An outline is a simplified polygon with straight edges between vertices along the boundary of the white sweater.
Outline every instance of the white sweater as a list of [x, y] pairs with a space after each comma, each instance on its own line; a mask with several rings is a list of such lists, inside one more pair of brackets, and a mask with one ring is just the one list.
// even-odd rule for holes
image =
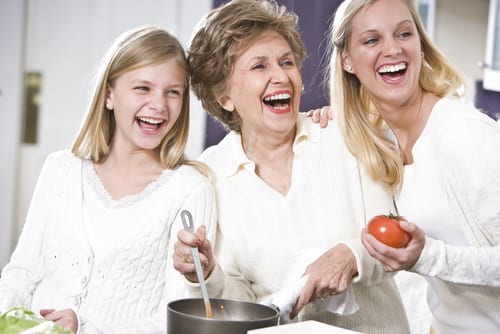
[[294, 146], [293, 176], [289, 192], [285, 197], [272, 189], [256, 175], [254, 163], [247, 158], [242, 148], [240, 136], [232, 132], [216, 146], [206, 150], [200, 158], [211, 167], [216, 175], [216, 187], [220, 208], [219, 228], [216, 246], [217, 257], [223, 272], [217, 267], [207, 281], [211, 295], [220, 297], [259, 301], [280, 290], [295, 260], [311, 250], [321, 249], [325, 251], [339, 243], [346, 243], [355, 254], [359, 274], [353, 281], [354, 291], [360, 310], [353, 315], [342, 316], [324, 311], [316, 311], [310, 304], [300, 313], [300, 320], [312, 319], [367, 333], [407, 333], [409, 329], [403, 307], [391, 276], [385, 274], [381, 266], [366, 253], [360, 241], [360, 230], [374, 214], [388, 213], [392, 208], [392, 201], [379, 184], [373, 183], [358, 167], [356, 161], [347, 151], [338, 128], [334, 124], [323, 130], [300, 114]]
[[405, 183], [398, 203], [401, 214], [424, 229], [427, 235], [425, 247], [417, 263], [411, 270], [424, 276], [429, 283], [428, 302], [433, 315], [433, 325], [437, 333], [500, 333], [500, 126], [487, 116], [460, 102], [444, 98], [436, 104], [423, 131], [413, 149], [414, 163], [411, 167], [411, 174], [405, 172]]
[[[85, 196], [83, 189], [88, 193], [89, 187], [83, 186], [85, 169], [82, 160], [73, 156], [68, 150], [51, 154], [45, 162], [38, 180], [24, 228], [17, 246], [8, 265], [3, 269], [0, 281], [0, 312], [9, 307], [21, 305], [36, 311], [40, 308], [73, 308], [80, 317], [81, 326], [79, 332], [83, 334], [100, 333], [164, 333], [166, 329], [166, 306], [168, 301], [184, 296], [185, 289], [182, 276], [172, 268], [172, 246], [177, 239], [176, 232], [183, 227], [178, 213], [184, 209], [191, 210], [196, 225], [206, 224], [212, 238], [215, 225], [215, 209], [213, 188], [207, 180], [191, 167], [183, 166], [174, 171], [166, 171], [141, 194], [119, 203], [103, 203], [103, 210], [122, 210], [141, 211], [140, 213], [122, 217], [123, 229], [139, 225], [143, 226], [136, 235], [122, 243], [110, 240], [114, 247], [102, 248], [95, 252], [90, 242], [87, 227], [83, 222]], [[107, 221], [93, 222], [105, 226]], [[126, 221], [139, 218], [143, 221]]]

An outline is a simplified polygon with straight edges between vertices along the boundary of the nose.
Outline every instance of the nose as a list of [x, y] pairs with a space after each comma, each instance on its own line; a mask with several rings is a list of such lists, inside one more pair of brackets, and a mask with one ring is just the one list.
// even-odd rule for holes
[[398, 56], [402, 53], [402, 49], [398, 42], [393, 38], [387, 39], [384, 45], [384, 51], [387, 56], [392, 56], [390, 57]]
[[289, 77], [288, 74], [285, 69], [284, 69], [278, 64], [271, 66], [271, 79], [273, 83], [285, 83], [289, 81]]
[[152, 93], [149, 102], [149, 108], [159, 113], [165, 111], [166, 107], [166, 97], [161, 93]]

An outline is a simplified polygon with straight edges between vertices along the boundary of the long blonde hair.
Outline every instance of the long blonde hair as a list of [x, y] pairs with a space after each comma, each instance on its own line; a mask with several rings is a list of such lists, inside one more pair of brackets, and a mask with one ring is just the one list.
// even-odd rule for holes
[[[331, 104], [333, 108], [349, 149], [365, 167], [372, 178], [383, 183], [389, 191], [395, 192], [400, 189], [403, 177], [403, 159], [396, 144], [387, 137], [387, 127], [372, 103], [357, 77], [343, 70], [341, 54], [348, 49], [348, 42], [352, 29], [353, 19], [362, 8], [374, 2], [383, 0], [346, 0], [340, 6], [336, 12], [331, 28], [329, 80]], [[423, 63], [420, 74], [419, 83], [423, 90], [431, 92], [440, 97], [455, 94], [457, 90], [466, 87], [460, 73], [456, 71], [427, 35], [422, 22], [412, 0], [401, 0], [408, 8], [415, 23], [423, 52]]]
[[[125, 73], [138, 68], [174, 59], [185, 74], [185, 84], [181, 111], [178, 118], [172, 128], [167, 134], [156, 150], [160, 160], [167, 168], [173, 169], [182, 164], [188, 164], [198, 167], [200, 163], [187, 160], [184, 153], [188, 137], [189, 125], [189, 70], [184, 50], [178, 40], [165, 30], [153, 27], [146, 26], [136, 28], [124, 33], [117, 38], [102, 59], [95, 80], [95, 85], [92, 99], [82, 126], [70, 150], [77, 156], [84, 159], [90, 159], [95, 162], [99, 162], [106, 158], [109, 153], [110, 144], [115, 128], [115, 121], [113, 112], [109, 110], [105, 106], [107, 87], [112, 85], [118, 77]], [[204, 172], [204, 168], [200, 167], [200, 171]]]

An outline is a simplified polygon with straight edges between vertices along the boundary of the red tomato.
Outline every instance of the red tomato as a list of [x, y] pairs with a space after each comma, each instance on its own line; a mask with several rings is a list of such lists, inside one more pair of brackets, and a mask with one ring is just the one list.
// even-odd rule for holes
[[396, 248], [400, 248], [405, 246], [410, 240], [411, 236], [399, 226], [399, 221], [405, 221], [407, 220], [403, 217], [390, 214], [388, 215], [378, 215], [372, 218], [369, 222], [367, 226], [367, 232], [372, 235], [378, 240], [387, 245]]

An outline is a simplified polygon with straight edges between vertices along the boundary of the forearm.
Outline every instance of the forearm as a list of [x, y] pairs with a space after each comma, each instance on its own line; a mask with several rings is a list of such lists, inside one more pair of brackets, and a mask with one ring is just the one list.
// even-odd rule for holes
[[425, 276], [435, 277], [443, 280], [455, 283], [481, 285], [500, 287], [500, 246], [488, 247], [464, 247], [445, 244], [442, 240], [437, 240], [427, 237], [425, 245], [421, 255], [417, 263], [409, 270]]

